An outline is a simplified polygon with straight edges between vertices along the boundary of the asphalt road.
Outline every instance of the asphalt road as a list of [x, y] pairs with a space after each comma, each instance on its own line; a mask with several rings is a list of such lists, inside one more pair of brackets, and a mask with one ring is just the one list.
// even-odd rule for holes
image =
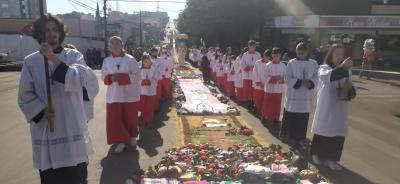
[[[387, 80], [375, 81], [359, 80], [357, 77], [356, 82], [358, 90], [358, 97], [350, 104], [349, 135], [346, 139], [344, 150], [341, 162], [345, 169], [340, 172], [334, 172], [321, 168], [321, 173], [327, 176], [333, 183], [368, 183], [391, 184], [400, 183], [400, 94], [400, 82]], [[100, 82], [101, 90], [95, 101], [95, 118], [90, 122], [90, 131], [96, 153], [90, 157], [89, 172], [89, 183], [119, 184], [124, 182], [127, 177], [139, 168], [146, 169], [148, 165], [157, 164], [166, 149], [179, 144], [178, 124], [170, 109], [171, 104], [165, 103], [162, 109], [157, 115], [156, 130], [143, 129], [138, 151], [130, 149], [118, 155], [112, 152], [113, 147], [106, 145], [105, 120], [105, 87]], [[17, 105], [17, 100], [19, 72], [0, 72], [0, 157], [0, 183], [14, 184], [39, 183], [38, 171], [32, 168], [31, 142], [28, 124], [25, 121]], [[273, 136], [269, 132], [257, 119], [242, 108], [242, 117], [266, 142], [284, 144]], [[311, 133], [307, 137], [312, 138]]]

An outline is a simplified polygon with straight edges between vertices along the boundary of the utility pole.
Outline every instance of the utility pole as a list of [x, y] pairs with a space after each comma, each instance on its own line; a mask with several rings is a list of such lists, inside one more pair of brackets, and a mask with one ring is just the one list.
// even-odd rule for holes
[[140, 46], [141, 48], [143, 43], [142, 36], [142, 12], [140, 9], [139, 16], [139, 24], [140, 28], [139, 26], [140, 38]]
[[103, 24], [104, 22], [104, 50], [106, 57], [108, 54], [108, 38], [107, 23], [107, 11], [106, 13], [107, 8], [106, 4], [106, 0], [104, 0], [103, 11], [104, 15], [103, 19], [104, 17], [103, 22], [104, 20]]

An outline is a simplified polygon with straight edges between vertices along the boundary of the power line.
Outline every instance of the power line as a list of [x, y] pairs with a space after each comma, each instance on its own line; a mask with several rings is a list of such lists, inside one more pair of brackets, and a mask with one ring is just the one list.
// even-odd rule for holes
[[88, 10], [96, 11], [96, 8], [94, 8], [88, 5], [83, 3], [76, 0], [68, 0], [76, 4], [76, 5], [80, 5], [79, 6], [84, 8]]
[[69, 0], [68, 1], [69, 3], [75, 10], [79, 12], [80, 10]]
[[182, 1], [170, 0], [160, 1], [162, 0], [108, 0], [111, 1], [116, 1], [131, 2], [152, 2], [167, 3], [186, 3], [186, 1]]
[[[68, 0], [71, 2], [79, 6], [88, 10], [94, 11], [94, 12], [98, 9], [96, 8], [95, 8], [89, 5], [83, 3], [76, 0]], [[99, 10], [100, 13], [103, 13], [103, 11]]]

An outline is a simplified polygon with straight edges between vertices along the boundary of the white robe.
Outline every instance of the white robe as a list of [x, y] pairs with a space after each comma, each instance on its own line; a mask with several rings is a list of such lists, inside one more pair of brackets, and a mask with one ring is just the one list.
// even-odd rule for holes
[[[339, 82], [342, 88], [346, 80], [345, 78], [338, 80], [334, 81], [330, 81], [331, 75], [333, 69], [328, 65], [321, 65], [319, 69], [319, 78], [316, 109], [314, 117], [311, 131], [312, 133], [328, 137], [341, 136], [346, 136], [348, 132], [348, 107], [349, 101], [344, 101], [340, 99], [337, 88], [339, 87]], [[351, 71], [348, 79], [351, 81]]]
[[227, 76], [227, 81], [233, 81], [234, 83], [235, 79], [235, 72], [233, 75], [231, 74], [234, 69], [235, 61], [232, 60], [231, 62], [230, 60], [231, 64], [228, 63], [225, 68], [225, 69]]
[[165, 76], [163, 77], [167, 78], [171, 78], [173, 66], [173, 63], [171, 59], [167, 57], [160, 57], [161, 65], [162, 69], [161, 67], [161, 77]]
[[253, 73], [252, 68], [249, 72], [245, 72], [244, 69], [248, 66], [253, 68], [256, 61], [261, 59], [261, 55], [257, 52], [256, 52], [253, 54], [247, 52], [243, 54], [242, 59], [241, 65], [242, 69], [242, 78], [245, 80], [252, 80], [253, 78]]
[[295, 59], [290, 60], [286, 68], [285, 77], [286, 88], [285, 99], [285, 109], [290, 112], [305, 113], [309, 113], [311, 109], [311, 103], [312, 99], [313, 91], [301, 85], [299, 89], [292, 88], [296, 83], [298, 79], [303, 80], [303, 78], [310, 80], [314, 83], [315, 87], [318, 85], [318, 65], [316, 61], [311, 59], [303, 61], [300, 61], [295, 58]]
[[284, 63], [274, 64], [272, 63], [274, 62], [271, 62], [267, 63], [264, 76], [264, 92], [267, 93], [283, 93], [284, 85], [279, 83], [273, 84], [269, 83], [271, 77], [279, 75], [283, 78], [285, 76], [285, 72], [286, 66]]
[[151, 83], [151, 85], [149, 86], [142, 86], [141, 84], [141, 95], [152, 96], [156, 95], [157, 89], [157, 84], [159, 77], [159, 72], [157, 72], [155, 67], [151, 66], [150, 69], [147, 69], [141, 68], [140, 72], [141, 74], [141, 81], [145, 79], [149, 79]]
[[216, 76], [219, 77], [223, 77], [224, 75], [224, 67], [223, 63], [218, 60], [217, 59], [217, 63], [216, 61], [214, 68], [215, 66]]
[[[26, 57], [22, 69], [19, 86], [18, 103], [26, 119], [30, 124], [33, 154], [33, 167], [42, 170], [73, 166], [88, 161], [88, 157], [93, 151], [87, 125], [88, 118], [83, 103], [83, 86], [87, 91], [89, 99], [92, 101], [98, 92], [98, 82], [94, 72], [86, 65], [82, 54], [77, 51], [72, 49], [64, 48], [62, 52], [57, 57], [68, 66], [64, 84], [57, 81], [51, 81], [51, 92], [52, 104], [55, 112], [54, 127], [54, 132], [50, 132], [48, 122], [44, 116], [38, 123], [34, 123], [32, 119], [48, 106], [47, 97], [43, 57], [38, 51]], [[49, 73], [52, 74], [57, 67], [49, 60]]]
[[235, 75], [235, 79], [234, 86], [237, 88], [243, 88], [242, 67], [241, 63], [242, 61], [241, 56], [238, 56], [235, 61], [233, 67], [234, 67]]
[[223, 73], [228, 75], [230, 73], [230, 69], [229, 65], [232, 61], [230, 60], [232, 60], [232, 56], [228, 56], [225, 54], [222, 59], [224, 71], [225, 72]]
[[[268, 63], [263, 63], [261, 59], [259, 60], [257, 60], [254, 65], [253, 72], [252, 87], [259, 90], [263, 90], [264, 83], [265, 81], [263, 80], [265, 76], [265, 72], [267, 64]], [[259, 86], [255, 85], [259, 82], [262, 84]]]
[[163, 68], [163, 59], [159, 57], [155, 59], [152, 58], [151, 61], [152, 59], [152, 67], [155, 67], [157, 72], [158, 72], [158, 78], [159, 76], [158, 80], [162, 80]]
[[[121, 73], [128, 73], [131, 83], [131, 84], [122, 86], [115, 82], [107, 87], [106, 100], [107, 103], [115, 103], [134, 102], [138, 102], [140, 99], [140, 84], [139, 86], [140, 78], [140, 73], [138, 64], [136, 60], [130, 54], [126, 54], [122, 57], [117, 57], [109, 56], [104, 59], [102, 69], [102, 79], [104, 80], [106, 76], [110, 74]], [[119, 63], [119, 69], [117, 68]]]

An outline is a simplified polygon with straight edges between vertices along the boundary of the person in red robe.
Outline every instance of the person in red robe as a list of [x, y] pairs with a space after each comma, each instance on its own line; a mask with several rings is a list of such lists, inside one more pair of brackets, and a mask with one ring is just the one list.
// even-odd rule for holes
[[107, 138], [107, 144], [116, 144], [115, 152], [122, 152], [125, 148], [127, 143], [131, 145], [131, 146], [136, 147], [136, 142], [139, 135], [138, 120], [138, 111], [140, 96], [140, 72], [139, 67], [135, 59], [131, 55], [127, 54], [123, 51], [123, 43], [121, 37], [114, 36], [109, 39], [109, 47], [111, 55], [104, 59], [102, 67], [102, 79], [107, 87], [106, 100], [107, 104], [106, 108]]
[[[279, 48], [273, 48], [272, 53], [272, 61], [266, 65], [264, 79], [265, 83], [264, 88], [264, 99], [262, 107], [262, 115], [264, 119], [268, 119], [272, 123], [275, 128], [279, 126], [279, 121], [281, 108], [284, 79], [285, 71], [286, 67], [284, 63], [282, 63], [280, 59], [281, 57], [281, 52]], [[263, 121], [264, 124], [267, 121]]]
[[146, 126], [150, 128], [152, 127], [153, 119], [157, 101], [156, 91], [158, 79], [160, 74], [159, 73], [154, 65], [152, 65], [152, 61], [148, 55], [144, 55], [142, 58], [141, 63], [142, 63], [140, 71], [141, 76], [141, 80], [140, 84], [141, 86], [140, 107], [140, 111], [142, 114], [143, 120]]

